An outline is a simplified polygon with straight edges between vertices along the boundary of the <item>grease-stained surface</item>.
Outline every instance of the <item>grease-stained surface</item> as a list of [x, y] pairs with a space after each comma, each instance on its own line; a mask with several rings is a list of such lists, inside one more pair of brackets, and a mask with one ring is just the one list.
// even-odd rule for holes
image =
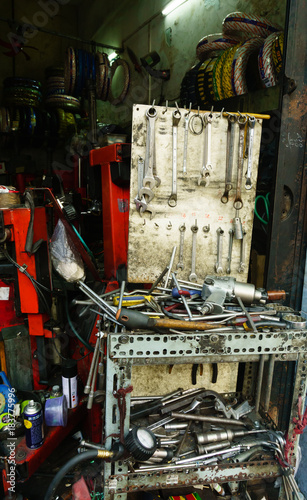
[[[153, 188], [154, 197], [149, 206], [155, 211], [152, 217], [149, 212], [144, 212], [141, 217], [134, 200], [138, 193], [138, 162], [140, 157], [145, 159], [146, 149], [147, 123], [146, 112], [149, 106], [135, 105], [133, 111], [129, 227], [128, 260], [128, 281], [152, 283], [169, 263], [174, 245], [177, 249], [173, 270], [177, 266], [179, 257], [180, 237], [180, 226], [185, 225], [183, 255], [184, 270], [178, 269], [178, 278], [188, 280], [192, 269], [192, 228], [197, 220], [196, 253], [196, 273], [198, 283], [202, 283], [207, 274], [215, 274], [215, 267], [217, 260], [217, 230], [221, 227], [223, 244], [222, 248], [221, 273], [225, 275], [228, 264], [229, 230], [233, 229], [236, 212], [233, 206], [236, 192], [239, 134], [239, 124], [235, 123], [234, 156], [232, 178], [233, 188], [230, 192], [228, 203], [222, 204], [221, 199], [225, 189], [225, 182], [228, 118], [213, 112], [211, 136], [211, 166], [208, 186], [203, 177], [198, 185], [204, 160], [204, 154], [208, 149], [207, 135], [208, 124], [200, 135], [193, 134], [190, 128], [188, 134], [187, 165], [187, 177], [183, 176], [183, 162], [185, 114], [187, 110], [181, 109], [181, 118], [178, 125], [177, 158], [177, 205], [171, 208], [168, 203], [172, 188], [173, 133], [172, 117], [173, 109], [168, 109], [164, 114], [165, 108], [156, 106], [157, 114], [155, 125], [155, 161], [157, 174], [161, 181], [160, 186]], [[250, 190], [245, 189], [247, 159], [244, 160], [242, 187], [242, 196], [243, 206], [238, 215], [241, 219], [245, 235], [244, 239], [245, 267], [243, 272], [239, 272], [241, 257], [241, 240], [234, 239], [232, 251], [231, 275], [243, 282], [247, 281], [248, 268], [254, 211], [254, 205], [262, 125], [262, 120], [255, 120], [254, 139], [252, 158], [252, 186]], [[205, 112], [199, 115], [204, 118]]]
[[[197, 381], [196, 385], [192, 385], [191, 379], [192, 365], [178, 365], [139, 366], [133, 366], [132, 371], [132, 376], [133, 396], [156, 395], [162, 395], [167, 394], [179, 388], [187, 389], [190, 388], [204, 388], [224, 393], [236, 391], [237, 375], [237, 371], [238, 363], [220, 363], [218, 366], [218, 373], [217, 382], [212, 384], [212, 376], [213, 370], [211, 365], [203, 364], [203, 374], [200, 376], [200, 367], [198, 367], [197, 376]], [[171, 374], [169, 372], [171, 366]]]

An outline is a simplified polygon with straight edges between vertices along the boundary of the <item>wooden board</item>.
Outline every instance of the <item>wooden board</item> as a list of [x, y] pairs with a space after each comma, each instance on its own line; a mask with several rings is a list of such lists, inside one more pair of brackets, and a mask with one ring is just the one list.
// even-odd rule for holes
[[[205, 185], [204, 178], [198, 186], [203, 163], [204, 152], [208, 145], [206, 126], [200, 135], [194, 135], [190, 127], [188, 133], [187, 176], [183, 176], [183, 162], [185, 115], [186, 109], [180, 109], [181, 117], [178, 127], [177, 158], [177, 205], [171, 208], [168, 203], [172, 188], [172, 163], [173, 143], [172, 116], [175, 108], [156, 107], [157, 115], [155, 126], [155, 153], [156, 173], [161, 180], [160, 186], [152, 188], [155, 195], [150, 204], [155, 213], [151, 218], [150, 212], [139, 213], [134, 200], [138, 192], [138, 160], [146, 156], [147, 121], [146, 112], [150, 107], [145, 105], [134, 105], [133, 111], [129, 224], [128, 263], [128, 281], [138, 283], [152, 283], [169, 263], [174, 245], [177, 249], [173, 269], [175, 271], [179, 258], [180, 233], [179, 227], [185, 223], [184, 253], [184, 270], [178, 270], [178, 279], [188, 280], [191, 272], [192, 250], [192, 226], [198, 221], [196, 266], [197, 282], [202, 283], [206, 275], [216, 275], [215, 266], [217, 259], [217, 231], [220, 227], [224, 231], [223, 242], [222, 275], [226, 275], [229, 238], [229, 230], [233, 228], [235, 213], [233, 205], [236, 190], [239, 135], [239, 127], [236, 123], [236, 128], [232, 182], [234, 187], [230, 192], [228, 203], [224, 204], [220, 201], [225, 189], [228, 119], [219, 113], [213, 113], [211, 133], [211, 168], [209, 185]], [[252, 189], [245, 190], [245, 176], [247, 169], [247, 157], [244, 161], [242, 188], [243, 208], [238, 212], [246, 235], [244, 239], [245, 249], [245, 270], [239, 274], [241, 240], [234, 239], [232, 252], [231, 275], [243, 282], [247, 281], [254, 212], [254, 206], [262, 126], [262, 120], [257, 119], [255, 123], [252, 168]], [[196, 129], [200, 118], [196, 118], [194, 122]], [[209, 112], [200, 112], [201, 117]], [[197, 113], [191, 111], [190, 118]]]

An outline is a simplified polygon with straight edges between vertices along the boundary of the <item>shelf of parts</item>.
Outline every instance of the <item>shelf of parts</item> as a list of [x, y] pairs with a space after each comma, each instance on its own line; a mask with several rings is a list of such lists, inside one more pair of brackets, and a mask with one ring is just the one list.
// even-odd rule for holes
[[[119, 414], [114, 392], [121, 388], [127, 388], [131, 382], [132, 365], [144, 365], [239, 362], [259, 362], [263, 355], [265, 362], [272, 358], [276, 361], [296, 361], [296, 377], [293, 392], [288, 434], [292, 436], [294, 426], [293, 419], [298, 417], [298, 400], [299, 396], [304, 400], [306, 392], [307, 357], [307, 330], [286, 330], [288, 331], [262, 332], [226, 332], [201, 332], [161, 334], [147, 331], [140, 331], [136, 333], [109, 333], [108, 340], [106, 370], [106, 390], [105, 437], [119, 433]], [[197, 466], [198, 465], [168, 467], [163, 470], [151, 471], [129, 472], [127, 462], [104, 463], [105, 499], [124, 500], [129, 492], [202, 484], [261, 479], [268, 479], [281, 476], [282, 472], [280, 465], [275, 461], [266, 460], [254, 462]], [[124, 432], [128, 432], [130, 424], [130, 394], [126, 394], [127, 409], [124, 422]], [[289, 456], [292, 465], [294, 465], [298, 444], [297, 439]], [[111, 448], [111, 437], [106, 439], [106, 447]], [[282, 486], [279, 493], [279, 499], [285, 498]]]

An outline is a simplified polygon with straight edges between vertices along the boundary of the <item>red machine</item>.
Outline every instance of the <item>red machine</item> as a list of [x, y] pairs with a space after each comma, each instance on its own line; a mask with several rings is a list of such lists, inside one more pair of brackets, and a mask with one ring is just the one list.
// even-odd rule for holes
[[99, 165], [101, 169], [102, 203], [103, 211], [103, 229], [104, 251], [104, 265], [105, 275], [107, 279], [120, 278], [125, 279], [127, 264], [128, 240], [128, 235], [130, 180], [130, 168], [131, 144], [114, 144], [101, 148], [90, 151], [90, 165], [93, 167]]

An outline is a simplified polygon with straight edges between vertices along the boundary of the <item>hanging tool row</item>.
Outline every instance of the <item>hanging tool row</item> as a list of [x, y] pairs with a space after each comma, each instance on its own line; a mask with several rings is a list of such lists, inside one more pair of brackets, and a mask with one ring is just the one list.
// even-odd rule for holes
[[[213, 172], [216, 171], [215, 181], [221, 177], [218, 165], [212, 165], [212, 120], [228, 119], [226, 155], [225, 190], [221, 200], [223, 204], [228, 203], [229, 193], [233, 188], [233, 167], [235, 160], [235, 151], [238, 151], [237, 164], [237, 174], [235, 198], [233, 204], [237, 214], [243, 206], [241, 189], [243, 177], [244, 161], [247, 157], [247, 166], [245, 188], [248, 192], [252, 187], [252, 173], [253, 153], [254, 131], [256, 120], [255, 116], [230, 113], [213, 113], [213, 111], [206, 113], [193, 113], [190, 109], [185, 111], [183, 118], [176, 102], [176, 108], [172, 113], [172, 184], [171, 193], [168, 198], [168, 205], [173, 208], [177, 205], [178, 192], [177, 188], [178, 168], [178, 128], [181, 120], [184, 120], [184, 133], [182, 157], [182, 178], [185, 182], [192, 175], [188, 170], [188, 156], [189, 132], [195, 135], [200, 135], [204, 132], [203, 157], [201, 169], [197, 177], [197, 185], [208, 186]], [[146, 117], [147, 129], [145, 159], [138, 157], [138, 193], [134, 200], [138, 211], [142, 214], [147, 211], [154, 217], [154, 212], [150, 205], [155, 196], [155, 189], [161, 185], [161, 179], [158, 175], [156, 163], [156, 123], [158, 112], [154, 104], [146, 110]], [[167, 106], [161, 113], [160, 119], [166, 121]], [[234, 141], [237, 134], [239, 138], [237, 148]]]

